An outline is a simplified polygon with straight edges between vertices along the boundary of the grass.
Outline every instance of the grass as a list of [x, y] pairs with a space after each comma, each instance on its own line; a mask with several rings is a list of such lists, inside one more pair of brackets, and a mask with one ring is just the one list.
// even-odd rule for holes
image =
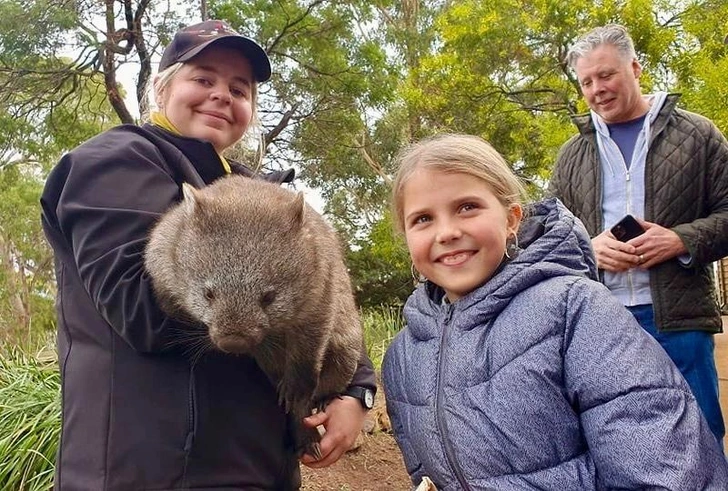
[[0, 489], [23, 491], [45, 491], [52, 488], [53, 480], [54, 460], [59, 438], [61, 409], [60, 404], [60, 378], [55, 360], [51, 357], [29, 355], [18, 348], [8, 348], [0, 357], [0, 456]]
[[362, 313], [362, 326], [369, 357], [372, 361], [376, 370], [380, 371], [384, 353], [394, 337], [404, 327], [404, 322], [401, 316], [401, 307], [391, 307], [383, 306], [376, 309], [371, 309], [367, 310]]
[[[8, 344], [4, 344], [0, 349], [0, 490], [25, 491], [49, 491], [53, 485], [54, 461], [59, 441], [61, 409], [60, 396], [60, 379], [56, 357], [52, 350], [47, 348], [36, 354], [30, 354], [34, 348]], [[403, 326], [399, 307], [381, 307], [362, 312], [362, 326], [369, 355], [377, 371], [381, 370], [381, 365], [384, 354], [391, 341]]]

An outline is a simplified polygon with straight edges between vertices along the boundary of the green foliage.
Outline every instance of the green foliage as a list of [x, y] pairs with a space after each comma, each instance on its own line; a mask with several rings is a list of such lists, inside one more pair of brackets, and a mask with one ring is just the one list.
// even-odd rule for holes
[[74, 0], [4, 0], [0, 5], [0, 50], [6, 60], [11, 58], [28, 60], [53, 55], [64, 46], [64, 35], [66, 31], [74, 26], [77, 20], [77, 12]]
[[59, 443], [61, 410], [60, 403], [60, 379], [55, 359], [45, 360], [25, 353], [18, 349], [12, 349], [8, 352], [0, 355], [0, 453], [3, 457], [0, 461], [0, 489], [24, 491], [44, 491], [52, 489], [55, 454]]
[[14, 339], [29, 343], [55, 327], [54, 300], [55, 290], [53, 259], [41, 228], [39, 202], [46, 174], [61, 154], [113, 124], [112, 112], [105, 97], [101, 82], [92, 77], [51, 111], [39, 109], [17, 119], [9, 113], [13, 106], [0, 106], [0, 124], [6, 131], [0, 131], [0, 144], [5, 151], [0, 157], [0, 341]]
[[687, 10], [681, 18], [683, 20], [681, 33], [668, 48], [677, 80], [674, 90], [683, 93], [681, 102], [687, 108], [711, 119], [724, 134], [728, 134], [728, 95], [728, 85], [725, 78], [728, 67], [728, 3], [721, 1], [706, 1]]
[[348, 253], [347, 261], [352, 277], [354, 291], [358, 304], [365, 309], [378, 306], [391, 306], [396, 307], [402, 305], [413, 289], [413, 281], [411, 273], [409, 256], [404, 242], [400, 236], [394, 235], [390, 215], [387, 211], [381, 220], [373, 224], [367, 236], [354, 240], [355, 246]]
[[53, 266], [51, 253], [45, 241], [40, 225], [38, 205], [42, 184], [37, 175], [33, 175], [33, 168], [17, 163], [0, 171], [0, 342], [9, 339], [22, 339], [27, 343], [54, 327], [53, 298]]
[[510, 161], [521, 176], [528, 179], [544, 178], [562, 141], [553, 138], [554, 127], [568, 128], [569, 98], [573, 88], [565, 74], [561, 59], [569, 42], [573, 39], [574, 14], [581, 2], [545, 2], [481, 1], [474, 0], [452, 4], [436, 20], [440, 33], [439, 48], [423, 58], [418, 72], [410, 75], [404, 96], [419, 114], [428, 133], [447, 131], [480, 135], [489, 141]]
[[396, 334], [404, 327], [404, 321], [401, 315], [401, 307], [395, 306], [382, 306], [363, 310], [362, 317], [362, 326], [364, 330], [365, 342], [369, 358], [371, 359], [376, 370], [379, 371], [387, 348]]

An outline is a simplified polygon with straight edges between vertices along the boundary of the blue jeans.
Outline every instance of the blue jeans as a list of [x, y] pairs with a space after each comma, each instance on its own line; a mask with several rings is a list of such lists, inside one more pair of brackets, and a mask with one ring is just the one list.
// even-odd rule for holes
[[718, 377], [714, 357], [714, 343], [713, 334], [703, 331], [658, 332], [654, 322], [654, 316], [652, 305], [641, 305], [632, 307], [627, 307], [641, 326], [657, 340], [673, 361], [689, 385], [712, 431], [721, 444], [725, 433], [725, 428], [720, 406], [718, 387]]

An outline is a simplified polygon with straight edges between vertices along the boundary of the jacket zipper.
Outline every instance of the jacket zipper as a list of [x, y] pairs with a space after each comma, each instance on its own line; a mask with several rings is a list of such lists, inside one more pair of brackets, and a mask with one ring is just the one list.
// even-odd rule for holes
[[[627, 193], [627, 213], [632, 213], [631, 206], [632, 208], [632, 190], [630, 169], [627, 166], [625, 161], [626, 195]], [[626, 277], [629, 291], [630, 301], [630, 305], [634, 304], [634, 292], [632, 272], [632, 268], [628, 268], [626, 272]]]
[[443, 322], [444, 326], [440, 344], [440, 352], [438, 368], [437, 387], [435, 412], [436, 424], [442, 437], [442, 444], [447, 462], [454, 473], [462, 489], [470, 491], [471, 489], [463, 475], [462, 470], [457, 463], [452, 446], [448, 440], [447, 436], [448, 432], [445, 420], [441, 413], [441, 409], [443, 402], [443, 397], [442, 382], [444, 373], [444, 352], [448, 328], [454, 311], [454, 305], [449, 304], [447, 312]]
[[188, 432], [185, 441], [184, 448], [185, 456], [182, 480], [183, 485], [187, 486], [187, 474], [190, 456], [196, 432], [196, 397], [194, 363], [190, 365], [189, 380], [188, 409]]

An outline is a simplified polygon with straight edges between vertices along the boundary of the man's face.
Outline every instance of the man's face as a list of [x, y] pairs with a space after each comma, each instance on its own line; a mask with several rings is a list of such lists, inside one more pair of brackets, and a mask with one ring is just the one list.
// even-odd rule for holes
[[639, 85], [639, 78], [641, 74], [641, 67], [636, 60], [626, 60], [612, 44], [602, 44], [577, 60], [574, 68], [584, 96], [590, 108], [602, 117], [605, 122], [610, 123], [626, 122], [637, 118], [645, 114], [649, 110], [649, 105], [642, 97]]

